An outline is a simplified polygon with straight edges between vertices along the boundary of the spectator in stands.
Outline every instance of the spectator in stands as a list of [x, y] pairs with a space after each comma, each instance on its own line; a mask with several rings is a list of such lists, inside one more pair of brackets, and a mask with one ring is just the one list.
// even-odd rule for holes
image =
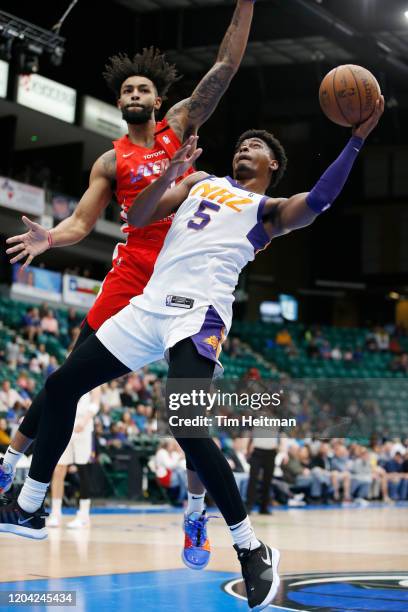
[[72, 330], [79, 327], [81, 323], [81, 321], [83, 317], [77, 313], [76, 309], [72, 307], [71, 306], [68, 310], [67, 315], [67, 319], [68, 331], [70, 335], [72, 334]]
[[116, 448], [122, 448], [124, 444], [127, 444], [128, 440], [125, 426], [123, 422], [119, 421], [115, 423], [111, 423], [109, 430], [109, 433], [107, 437], [107, 447], [112, 446]]
[[134, 417], [134, 421], [138, 429], [141, 433], [146, 433], [147, 429], [148, 421], [146, 414], [146, 406], [143, 404], [139, 403], [136, 407], [136, 413]]
[[348, 450], [341, 442], [335, 442], [333, 445], [333, 455], [331, 458], [331, 468], [333, 475], [334, 499], [340, 499], [339, 492], [341, 486], [343, 489], [343, 501], [347, 503], [351, 502], [351, 483], [350, 462]]
[[388, 494], [388, 483], [387, 474], [384, 468], [380, 464], [381, 445], [377, 443], [375, 438], [371, 441], [370, 448], [371, 449], [370, 456], [370, 461], [372, 469], [372, 475], [371, 498], [374, 499], [379, 498], [381, 493], [382, 500], [388, 504], [391, 500]]
[[36, 357], [43, 371], [48, 367], [50, 360], [50, 356], [46, 349], [46, 348], [45, 344], [41, 343], [38, 348], [38, 350], [36, 354]]
[[121, 405], [125, 407], [135, 407], [137, 402], [139, 398], [138, 394], [133, 388], [131, 381], [128, 379], [125, 384], [123, 389], [120, 394]]
[[27, 408], [31, 404], [30, 400], [24, 400], [22, 396], [13, 388], [11, 386], [10, 380], [5, 379], [1, 385], [0, 398], [0, 402], [5, 406], [7, 411], [14, 409], [16, 402]]
[[229, 344], [229, 356], [233, 358], [236, 357], [240, 357], [242, 353], [242, 347], [240, 339], [237, 337], [232, 337]]
[[32, 357], [29, 362], [28, 368], [30, 369], [28, 370], [34, 374], [41, 374], [42, 370], [40, 364], [40, 363], [37, 357]]
[[289, 332], [286, 328], [283, 328], [276, 334], [275, 341], [278, 346], [287, 347], [291, 345], [292, 343], [292, 338]]
[[19, 353], [19, 345], [21, 340], [18, 336], [14, 336], [8, 341], [6, 345], [5, 356], [7, 364], [10, 368], [15, 369], [17, 365], [17, 361]]
[[121, 419], [125, 427], [126, 431], [127, 438], [130, 439], [136, 437], [139, 433], [139, 428], [138, 428], [134, 419], [132, 416], [131, 412], [129, 410], [125, 410], [122, 415]]
[[101, 424], [104, 433], [109, 433], [112, 422], [112, 418], [110, 414], [111, 409], [108, 405], [103, 403], [101, 407], [100, 411], [97, 417], [97, 419]]
[[170, 489], [178, 488], [177, 503], [181, 504], [187, 498], [187, 476], [184, 456], [175, 440], [172, 438], [163, 440], [158, 449], [155, 455], [154, 462], [154, 469], [158, 482], [164, 487]]
[[338, 361], [342, 359], [342, 355], [343, 356], [339, 346], [335, 346], [332, 350], [331, 353], [331, 358], [336, 361]]
[[313, 333], [311, 329], [309, 328], [305, 329], [304, 338], [307, 344], [310, 344], [313, 338]]
[[365, 348], [370, 352], [376, 352], [378, 349], [377, 339], [375, 331], [375, 329], [367, 334], [365, 341]]
[[363, 352], [363, 348], [359, 345], [358, 345], [353, 352], [353, 360], [357, 363], [361, 362], [363, 359], [364, 354]]
[[98, 461], [101, 454], [106, 452], [107, 442], [107, 438], [103, 428], [102, 422], [99, 420], [100, 414], [95, 420], [94, 437], [95, 435], [95, 454]]
[[378, 327], [375, 331], [375, 339], [379, 350], [382, 351], [388, 351], [389, 349], [389, 335], [384, 328]]
[[[335, 489], [335, 476], [331, 470], [329, 455], [331, 451], [328, 443], [322, 442], [316, 455], [313, 456], [311, 462], [311, 471], [314, 478], [315, 488], [311, 493], [311, 496], [315, 498], [319, 498], [324, 502], [328, 500], [330, 494], [333, 494]], [[338, 500], [338, 493], [335, 499]]]
[[114, 380], [102, 386], [102, 391], [101, 400], [102, 406], [106, 406], [110, 409], [115, 409], [121, 407], [121, 399], [118, 380]]
[[330, 344], [328, 340], [324, 340], [318, 348], [320, 355], [323, 359], [331, 359], [331, 355], [332, 351]]
[[310, 494], [310, 491], [312, 483], [312, 477], [310, 468], [305, 465], [306, 457], [304, 453], [301, 454], [299, 446], [296, 444], [292, 444], [287, 451], [287, 455], [283, 460], [281, 466], [284, 480], [293, 488], [294, 486], [298, 490], [302, 489], [306, 494]]
[[151, 393], [143, 377], [137, 373], [129, 374], [128, 380], [133, 393], [135, 394], [135, 403], [139, 402], [145, 402], [149, 400], [151, 396]]
[[22, 321], [23, 333], [27, 338], [30, 343], [35, 341], [41, 330], [41, 323], [38, 308], [32, 307], [28, 307], [24, 316], [23, 314]]
[[349, 363], [351, 363], [353, 360], [353, 352], [351, 348], [349, 347], [347, 347], [343, 354], [343, 358], [344, 362]]
[[52, 309], [49, 309], [46, 314], [42, 317], [41, 322], [41, 327], [42, 333], [56, 337], [60, 336], [59, 335], [59, 326], [57, 318], [55, 317]]
[[401, 452], [397, 451], [394, 456], [394, 457], [386, 462], [384, 467], [387, 473], [389, 495], [392, 500], [404, 500], [408, 499], [408, 480], [407, 475], [403, 472], [404, 458]]
[[19, 346], [19, 351], [17, 357], [17, 368], [23, 368], [27, 366], [29, 361], [26, 352], [26, 348], [25, 346], [22, 342]]
[[50, 356], [50, 357], [48, 366], [44, 369], [44, 377], [47, 378], [57, 370], [59, 366], [58, 363], [57, 358], [53, 355]]
[[370, 459], [370, 454], [367, 448], [363, 447], [359, 447], [356, 451], [356, 458], [353, 459], [351, 466], [351, 494], [358, 501], [361, 503], [369, 498], [371, 486], [373, 480], [371, 460]]
[[5, 453], [11, 441], [10, 434], [10, 429], [8, 426], [7, 420], [4, 418], [0, 418], [0, 451], [1, 453]]
[[389, 349], [389, 351], [395, 355], [399, 355], [402, 351], [402, 350], [398, 337], [395, 335], [393, 335], [390, 340]]

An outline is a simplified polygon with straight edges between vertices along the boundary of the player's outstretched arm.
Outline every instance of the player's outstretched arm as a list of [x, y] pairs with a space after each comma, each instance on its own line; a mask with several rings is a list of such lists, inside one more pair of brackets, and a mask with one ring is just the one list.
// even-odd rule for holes
[[266, 229], [272, 238], [306, 226], [310, 225], [318, 215], [328, 209], [342, 191], [365, 140], [378, 123], [384, 111], [384, 99], [382, 95], [378, 101], [374, 112], [368, 120], [353, 129], [353, 135], [340, 155], [325, 172], [310, 192], [295, 195], [288, 199], [268, 199], [264, 209], [264, 218]]
[[7, 244], [15, 245], [6, 250], [7, 255], [13, 255], [9, 262], [15, 263], [25, 258], [23, 267], [30, 265], [34, 258], [52, 247], [70, 246], [79, 242], [88, 235], [95, 225], [99, 216], [110, 200], [112, 196], [111, 184], [115, 177], [115, 151], [109, 151], [96, 161], [91, 172], [89, 186], [72, 214], [50, 231], [24, 216], [22, 220], [28, 231], [24, 234], [11, 237], [6, 240]]
[[194, 163], [202, 153], [202, 149], [197, 148], [198, 136], [190, 136], [175, 154], [171, 160], [168, 168], [160, 177], [144, 189], [135, 199], [127, 214], [128, 223], [136, 227], [141, 227], [166, 217], [179, 207], [182, 202], [187, 198], [189, 192], [193, 185], [207, 176], [205, 172], [197, 172], [190, 175], [176, 186], [172, 186], [177, 178], [183, 175]]
[[183, 100], [175, 105], [168, 111], [166, 118], [172, 128], [182, 141], [186, 136], [196, 132], [203, 123], [211, 116], [229, 85], [234, 75], [238, 71], [247, 45], [253, 14], [255, 0], [237, 0], [235, 11], [230, 25], [221, 44], [215, 64], [203, 78], [197, 86], [190, 98]]

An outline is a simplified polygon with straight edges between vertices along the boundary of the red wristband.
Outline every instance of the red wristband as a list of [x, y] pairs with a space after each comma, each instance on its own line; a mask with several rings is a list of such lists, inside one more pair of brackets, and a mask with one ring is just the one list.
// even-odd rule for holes
[[48, 242], [49, 248], [52, 248], [53, 244], [53, 241], [50, 231], [48, 231]]

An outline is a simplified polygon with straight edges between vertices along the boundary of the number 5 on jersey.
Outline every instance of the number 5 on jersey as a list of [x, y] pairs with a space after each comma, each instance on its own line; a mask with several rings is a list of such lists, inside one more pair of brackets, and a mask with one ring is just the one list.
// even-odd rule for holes
[[207, 226], [211, 219], [210, 214], [204, 212], [206, 208], [216, 212], [221, 208], [221, 206], [210, 201], [206, 200], [202, 200], [197, 210], [194, 214], [194, 216], [202, 220], [198, 222], [192, 219], [187, 224], [188, 228], [196, 230], [202, 230]]

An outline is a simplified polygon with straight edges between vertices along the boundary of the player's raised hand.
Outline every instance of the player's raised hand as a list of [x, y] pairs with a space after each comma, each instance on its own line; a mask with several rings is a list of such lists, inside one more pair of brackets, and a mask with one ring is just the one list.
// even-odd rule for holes
[[195, 162], [201, 154], [203, 149], [197, 148], [198, 136], [194, 135], [188, 138], [177, 151], [171, 160], [170, 165], [166, 173], [171, 179], [173, 181], [184, 174]]
[[31, 264], [33, 258], [50, 248], [49, 235], [48, 230], [24, 216], [23, 215], [22, 220], [28, 231], [24, 234], [11, 237], [6, 240], [7, 245], [16, 243], [16, 245], [6, 250], [7, 255], [11, 255], [17, 253], [14, 257], [10, 259], [10, 263], [15, 263], [26, 257], [26, 259], [22, 267], [24, 268]]
[[374, 111], [370, 117], [364, 122], [357, 126], [353, 127], [353, 135], [361, 138], [366, 139], [371, 132], [377, 125], [381, 117], [384, 112], [385, 104], [384, 96], [381, 95], [376, 104]]

